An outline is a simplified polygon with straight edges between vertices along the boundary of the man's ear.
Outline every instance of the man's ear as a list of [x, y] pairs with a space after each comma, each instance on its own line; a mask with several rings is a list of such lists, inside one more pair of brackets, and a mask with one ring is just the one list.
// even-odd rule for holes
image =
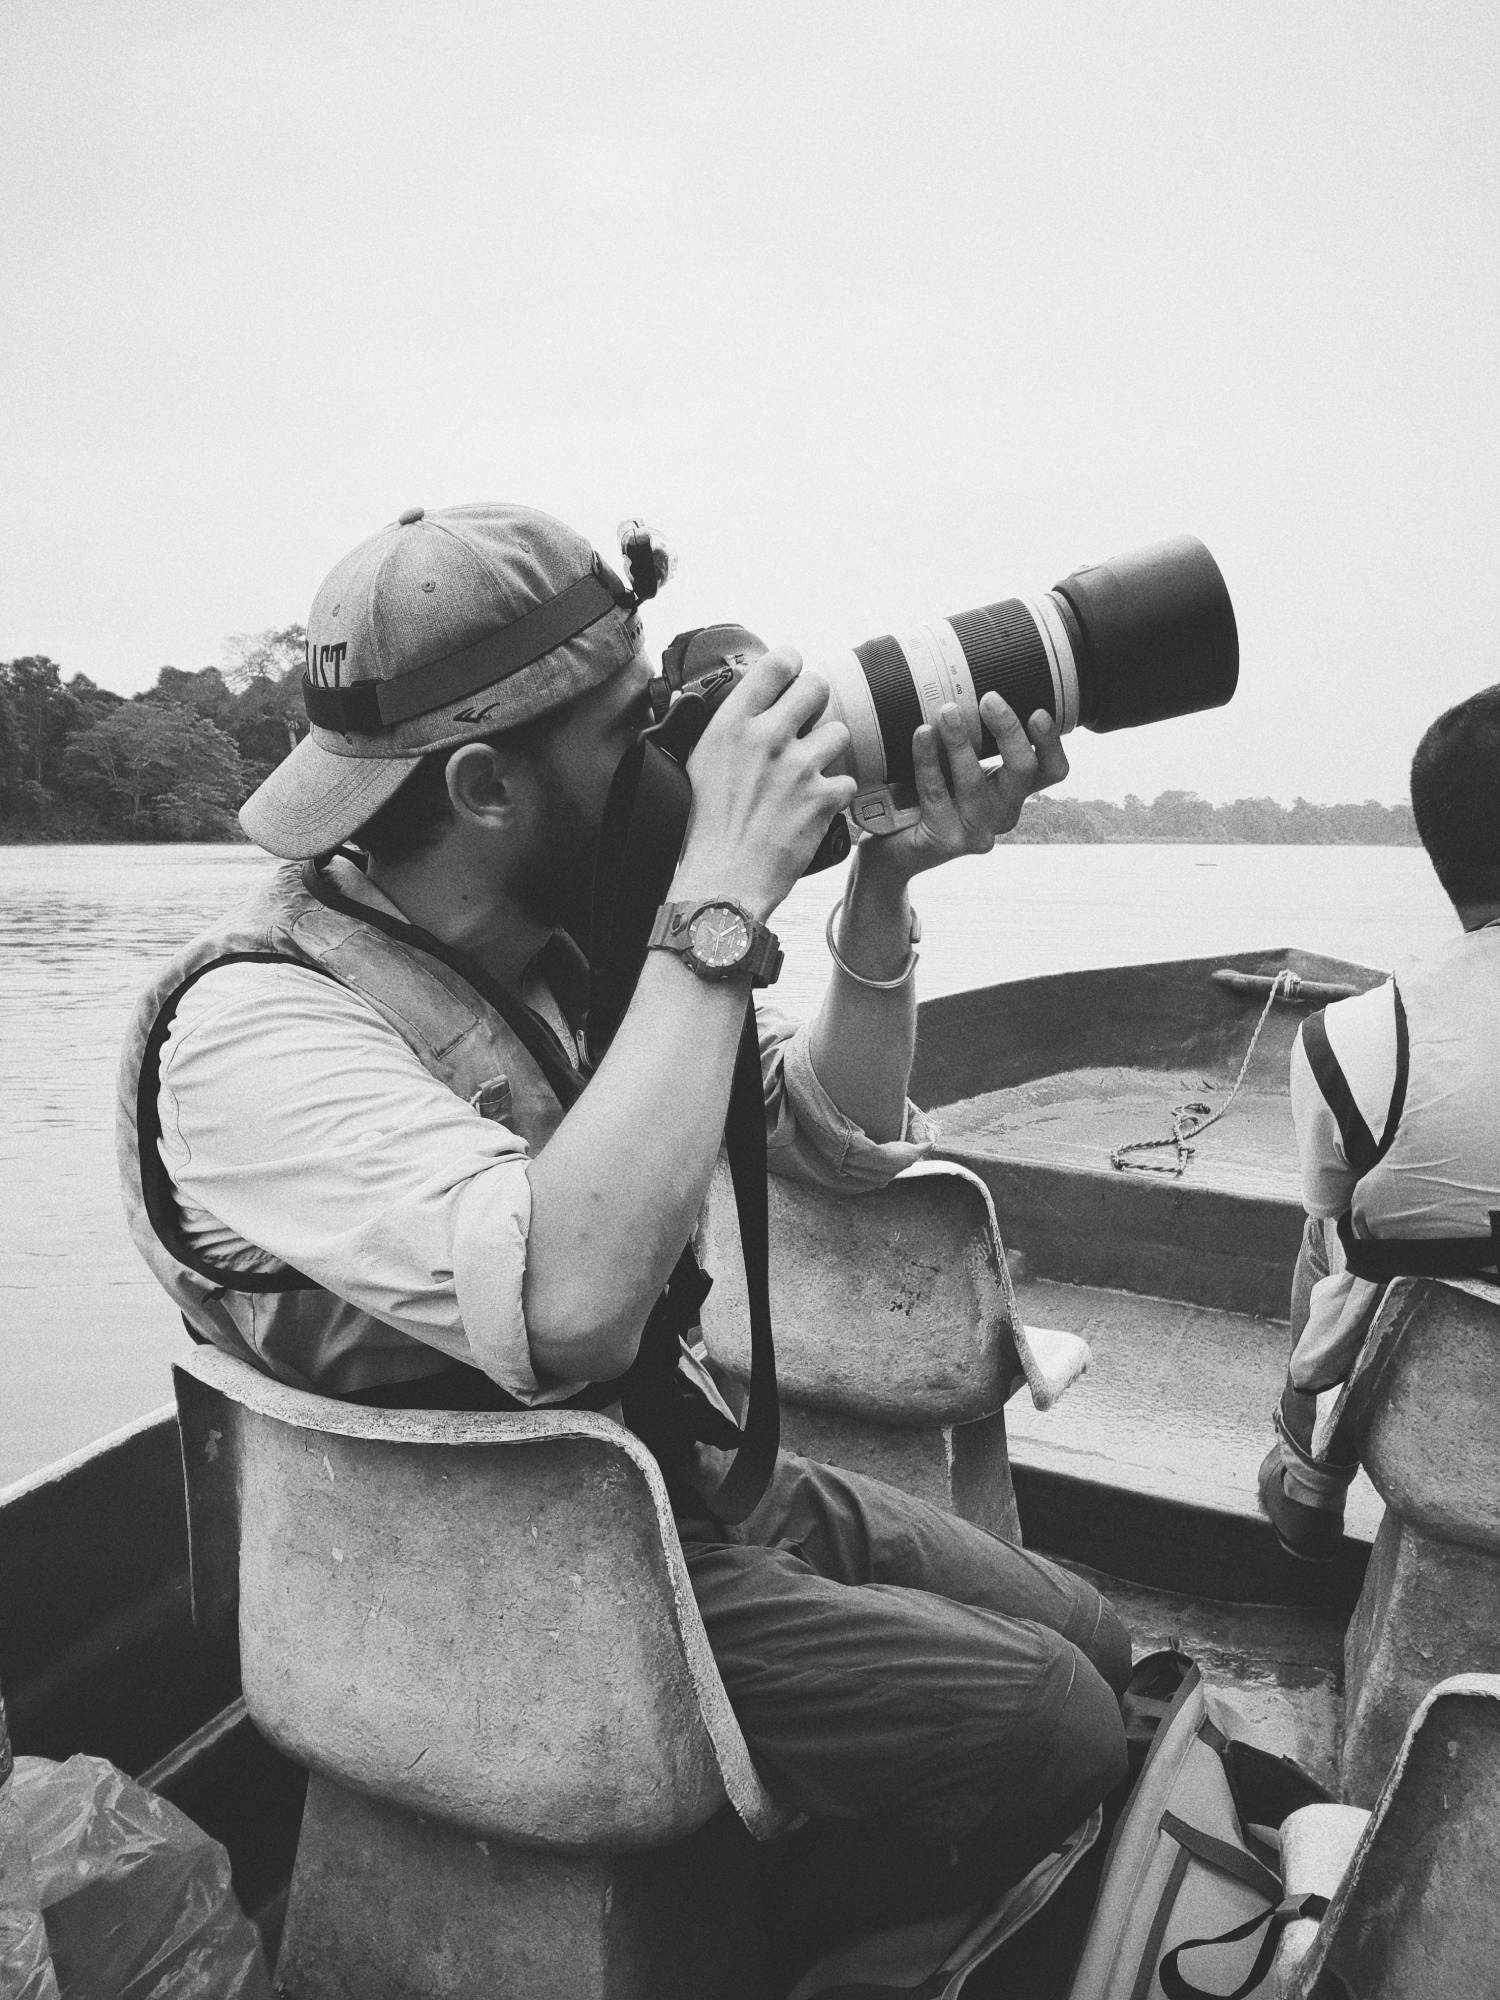
[[526, 803], [526, 774], [523, 760], [501, 748], [477, 742], [460, 746], [449, 757], [445, 772], [447, 792], [456, 818], [498, 829], [510, 829]]

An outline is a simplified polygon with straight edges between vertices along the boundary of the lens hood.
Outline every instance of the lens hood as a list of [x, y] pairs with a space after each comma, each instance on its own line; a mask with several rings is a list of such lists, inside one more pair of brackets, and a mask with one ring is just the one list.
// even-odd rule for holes
[[1079, 723], [1095, 732], [1131, 727], [1226, 704], [1237, 689], [1239, 654], [1236, 620], [1225, 583], [1211, 552], [1194, 536], [1179, 536], [1079, 570], [1053, 587], [1070, 629], [1078, 668]]

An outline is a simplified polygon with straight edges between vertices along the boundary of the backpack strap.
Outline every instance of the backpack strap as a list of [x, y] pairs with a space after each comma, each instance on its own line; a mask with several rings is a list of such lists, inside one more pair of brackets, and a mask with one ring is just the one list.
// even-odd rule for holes
[[[1311, 1893], [1295, 1899], [1283, 1899], [1281, 1881], [1273, 1871], [1231, 1843], [1205, 1833], [1169, 1811], [1162, 1814], [1159, 1828], [1197, 1860], [1234, 1878], [1268, 1900], [1265, 1910], [1218, 1936], [1185, 1940], [1166, 1954], [1160, 1964], [1159, 1977], [1166, 2000], [1246, 2000], [1267, 1975], [1281, 1934], [1289, 1923], [1303, 1917], [1321, 1919], [1329, 1907], [1329, 1899]], [[1267, 1929], [1248, 1974], [1231, 1993], [1223, 1994], [1195, 1985], [1180, 1971], [1180, 1958], [1185, 1952], [1204, 1947], [1228, 1944], [1249, 1938], [1264, 1925]]]
[[[1490, 1211], [1490, 1235], [1416, 1238], [1366, 1238], [1355, 1233], [1351, 1209], [1336, 1222], [1348, 1270], [1358, 1278], [1382, 1284], [1400, 1276], [1458, 1276], [1500, 1273], [1500, 1210]], [[1322, 1014], [1311, 1016], [1304, 1025], [1303, 1045], [1315, 1078], [1337, 1121], [1350, 1167], [1362, 1177], [1385, 1157], [1393, 1144], [1405, 1105], [1410, 1065], [1409, 1031], [1406, 1011], [1397, 985], [1391, 981], [1396, 1033], [1396, 1066], [1390, 1102], [1381, 1137], [1376, 1142], [1357, 1107], [1347, 1081], [1328, 1040]]]
[[[1289, 1923], [1305, 1917], [1320, 1921], [1329, 1908], [1329, 1899], [1312, 1893], [1271, 1906], [1256, 1916], [1215, 1937], [1183, 1941], [1166, 1954], [1159, 1967], [1160, 1984], [1167, 2000], [1246, 2000], [1268, 1975], [1280, 1936]], [[1251, 1968], [1239, 1985], [1226, 1995], [1194, 1984], [1180, 1971], [1181, 1954], [1198, 1948], [1228, 1944], [1251, 1937], [1263, 1924], [1267, 1928]]]
[[1382, 1160], [1391, 1148], [1404, 1110], [1409, 1078], [1410, 1060], [1409, 1030], [1405, 1006], [1395, 979], [1391, 981], [1396, 1035], [1396, 1062], [1391, 1096], [1384, 1129], [1376, 1150], [1375, 1161]]
[[1398, 988], [1391, 981], [1397, 1046], [1395, 1072], [1386, 1118], [1379, 1141], [1374, 1137], [1355, 1099], [1344, 1070], [1334, 1052], [1327, 1033], [1324, 1009], [1307, 1017], [1302, 1030], [1303, 1047], [1315, 1080], [1337, 1123], [1349, 1168], [1361, 1178], [1386, 1155], [1395, 1137], [1405, 1103], [1409, 1074], [1409, 1034], [1406, 1013]]
[[1268, 1897], [1273, 1904], [1280, 1902], [1282, 1885], [1275, 1873], [1241, 1848], [1192, 1826], [1168, 1810], [1161, 1815], [1160, 1829], [1199, 1861], [1237, 1879], [1257, 1893]]

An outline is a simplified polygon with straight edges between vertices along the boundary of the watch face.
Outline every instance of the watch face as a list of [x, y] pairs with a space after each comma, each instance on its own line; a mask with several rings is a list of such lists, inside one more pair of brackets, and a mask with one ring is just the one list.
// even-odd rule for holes
[[690, 943], [694, 956], [708, 968], [731, 968], [744, 959], [749, 952], [752, 940], [749, 925], [736, 909], [724, 905], [710, 905], [698, 914], [690, 928]]

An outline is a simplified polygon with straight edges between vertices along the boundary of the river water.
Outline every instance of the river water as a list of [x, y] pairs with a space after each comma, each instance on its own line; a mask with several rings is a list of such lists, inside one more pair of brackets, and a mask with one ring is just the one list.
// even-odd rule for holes
[[[0, 847], [0, 1403], [0, 1487], [169, 1400], [168, 1360], [185, 1341], [168, 1303], [137, 1258], [118, 1212], [112, 1144], [115, 1051], [134, 997], [163, 958], [251, 885], [268, 863], [255, 849], [220, 845]], [[950, 865], [914, 885], [924, 925], [920, 990], [931, 995], [1052, 971], [1294, 945], [1384, 968], [1457, 930], [1420, 849], [1148, 846], [1016, 847]], [[777, 998], [800, 1012], [815, 1006], [827, 971], [821, 930], [839, 881], [824, 875], [800, 884], [775, 921], [788, 955]]]

